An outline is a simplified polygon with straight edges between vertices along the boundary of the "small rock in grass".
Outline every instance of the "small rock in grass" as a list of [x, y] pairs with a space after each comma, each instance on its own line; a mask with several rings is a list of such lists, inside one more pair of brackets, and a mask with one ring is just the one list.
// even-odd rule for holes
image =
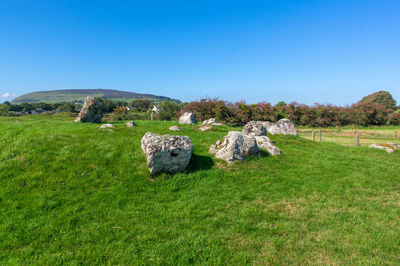
[[204, 120], [202, 124], [203, 125], [219, 126], [222, 126], [223, 124], [218, 122], [215, 118], [209, 118], [211, 119]]
[[129, 127], [137, 126], [137, 124], [133, 121], [131, 121], [127, 123], [126, 126]]
[[104, 124], [100, 126], [100, 129], [113, 128], [115, 127], [111, 124]]
[[168, 129], [171, 131], [180, 131], [181, 130], [180, 127], [176, 126], [172, 126]]
[[393, 153], [396, 150], [400, 150], [400, 144], [392, 143], [381, 143], [377, 144], [372, 144], [368, 147], [371, 148], [376, 148], [384, 150], [389, 153]]
[[198, 126], [197, 130], [202, 132], [207, 131], [212, 129], [213, 128], [209, 125], [203, 125], [199, 127]]
[[202, 125], [211, 125], [218, 122], [217, 121], [215, 118], [209, 118], [211, 119], [204, 120], [202, 123]]

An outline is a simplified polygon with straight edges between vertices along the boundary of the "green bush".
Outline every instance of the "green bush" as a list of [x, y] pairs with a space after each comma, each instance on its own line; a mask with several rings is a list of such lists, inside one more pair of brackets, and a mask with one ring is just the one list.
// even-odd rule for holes
[[179, 109], [178, 108], [178, 104], [175, 103], [175, 102], [167, 100], [168, 101], [163, 101], [159, 106], [160, 111], [159, 112], [159, 116], [161, 120], [170, 120], [175, 117]]
[[390, 115], [392, 116], [389, 117], [388, 124], [393, 125], [400, 125], [400, 112], [396, 112]]
[[8, 116], [9, 114], [9, 105], [5, 104], [0, 104], [0, 116]]

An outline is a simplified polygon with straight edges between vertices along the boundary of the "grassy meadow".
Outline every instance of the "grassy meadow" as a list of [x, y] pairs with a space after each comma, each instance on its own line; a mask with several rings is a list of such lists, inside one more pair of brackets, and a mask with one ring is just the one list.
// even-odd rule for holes
[[152, 179], [146, 166], [146, 159], [140, 148], [141, 137], [148, 131], [166, 134], [169, 127], [177, 122], [155, 121], [137, 121], [138, 127], [128, 128], [121, 122], [114, 122], [114, 132], [99, 129], [99, 124], [74, 123], [73, 118], [66, 116], [31, 115], [22, 117], [0, 117], [0, 263], [6, 264], [221, 264], [400, 264], [400, 151], [388, 154], [382, 150], [339, 145], [335, 143], [311, 141], [303, 136], [270, 136], [283, 152], [282, 156], [273, 157], [264, 152], [258, 157], [249, 158], [243, 163], [229, 165], [212, 157], [207, 149], [230, 130], [240, 130], [240, 128], [216, 127], [210, 132], [197, 132], [192, 125], [181, 126], [182, 130], [172, 134], [187, 135], [192, 139], [194, 146], [192, 160], [186, 172], [173, 175], [162, 174]]

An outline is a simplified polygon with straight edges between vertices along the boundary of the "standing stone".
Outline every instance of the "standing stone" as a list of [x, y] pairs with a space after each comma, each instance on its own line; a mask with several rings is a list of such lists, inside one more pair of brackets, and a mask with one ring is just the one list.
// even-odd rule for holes
[[224, 160], [229, 164], [234, 163], [232, 162], [238, 161], [243, 162], [246, 157], [252, 155], [259, 155], [260, 151], [258, 146], [254, 137], [246, 135], [240, 132], [236, 131], [230, 131], [224, 138], [222, 143], [218, 142], [210, 147], [210, 153], [215, 155], [215, 157]]
[[90, 96], [87, 96], [85, 100], [83, 107], [75, 120], [75, 122], [81, 122], [100, 123], [101, 121], [101, 112], [100, 108], [98, 104], [94, 98]]
[[282, 153], [280, 149], [275, 146], [270, 139], [266, 136], [256, 136], [255, 138], [258, 146], [260, 147], [258, 148], [265, 150], [272, 155], [279, 155]]
[[288, 119], [282, 119], [277, 122], [272, 124], [272, 123], [266, 124], [269, 122], [264, 122], [264, 126], [267, 126], [267, 129], [269, 133], [273, 135], [277, 134], [288, 135], [297, 135], [298, 134], [294, 124]]
[[192, 113], [187, 113], [187, 112], [183, 114], [179, 119], [179, 123], [182, 124], [195, 124], [196, 122], [195, 117], [194, 119], [194, 114]]
[[266, 128], [264, 126], [261, 122], [257, 121], [249, 121], [244, 127], [242, 131], [243, 134], [250, 136], [266, 136], [267, 132]]
[[141, 147], [147, 158], [147, 166], [149, 169], [151, 175], [155, 175], [163, 172], [168, 173], [183, 172], [189, 163], [192, 153], [193, 145], [189, 137], [185, 136], [178, 136], [164, 135], [148, 132], [143, 137], [141, 141]]

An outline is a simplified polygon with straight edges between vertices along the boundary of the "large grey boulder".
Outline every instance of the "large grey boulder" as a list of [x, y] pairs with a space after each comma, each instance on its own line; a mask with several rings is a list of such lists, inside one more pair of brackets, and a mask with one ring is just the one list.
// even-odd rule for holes
[[245, 157], [252, 155], [259, 155], [260, 151], [258, 146], [254, 137], [246, 135], [240, 132], [236, 131], [230, 131], [224, 138], [222, 143], [219, 141], [215, 144], [210, 147], [210, 153], [215, 155], [215, 157], [224, 160], [229, 164], [230, 164], [236, 161], [240, 161], [240, 162], [244, 161]]
[[270, 139], [266, 136], [256, 136], [255, 138], [258, 146], [260, 147], [258, 148], [265, 150], [270, 154], [274, 156], [276, 155], [280, 155], [282, 153], [280, 149], [275, 146]]
[[267, 129], [268, 133], [272, 134], [273, 135], [277, 134], [288, 135], [297, 135], [298, 134], [294, 124], [288, 119], [282, 119], [275, 123], [265, 122], [263, 122], [264, 125]]
[[267, 131], [262, 122], [258, 121], [249, 121], [244, 127], [242, 131], [243, 134], [250, 136], [266, 136], [267, 132]]
[[195, 117], [193, 113], [189, 113], [187, 112], [183, 114], [179, 119], [179, 123], [182, 124], [195, 124], [196, 122]]
[[149, 169], [151, 175], [155, 175], [163, 172], [168, 173], [183, 172], [189, 163], [192, 154], [193, 146], [192, 142], [188, 136], [178, 136], [164, 135], [148, 132], [143, 137], [141, 141], [141, 147], [147, 158], [147, 166]]
[[101, 121], [101, 112], [100, 108], [98, 104], [94, 98], [90, 96], [87, 96], [85, 100], [83, 107], [75, 120], [75, 122], [81, 122], [100, 123]]
[[376, 148], [384, 150], [388, 153], [392, 153], [396, 150], [400, 150], [400, 144], [392, 143], [381, 143], [377, 144], [373, 144], [369, 145], [369, 148]]

